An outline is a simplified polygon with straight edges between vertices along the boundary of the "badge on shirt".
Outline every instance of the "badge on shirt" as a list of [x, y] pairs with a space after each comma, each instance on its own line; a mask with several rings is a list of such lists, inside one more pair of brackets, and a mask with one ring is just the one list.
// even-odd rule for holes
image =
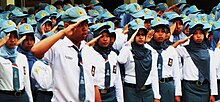
[[168, 66], [172, 66], [173, 62], [173, 59], [169, 58], [168, 62]]
[[113, 65], [113, 73], [116, 74], [116, 65]]
[[26, 75], [26, 67], [24, 66], [23, 65], [24, 75]]
[[95, 74], [95, 66], [92, 66], [92, 70], [91, 71], [93, 77]]

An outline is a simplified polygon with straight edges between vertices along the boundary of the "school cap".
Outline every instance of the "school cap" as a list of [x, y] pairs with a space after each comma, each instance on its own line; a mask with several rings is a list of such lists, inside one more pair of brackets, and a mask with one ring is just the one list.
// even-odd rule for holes
[[216, 22], [212, 22], [212, 29], [213, 31], [216, 30], [220, 29], [220, 21], [214, 21]]
[[18, 27], [18, 31], [20, 36], [27, 34], [34, 34], [34, 32], [33, 28], [30, 24], [24, 23]]
[[154, 7], [156, 6], [154, 0], [146, 0], [143, 4], [143, 8], [147, 8]]
[[6, 6], [5, 10], [8, 11], [13, 11], [11, 10], [15, 9], [16, 6], [12, 4], [10, 4]]
[[164, 11], [167, 9], [168, 9], [168, 7], [167, 3], [159, 3], [159, 5], [158, 3], [155, 9], [155, 10], [159, 10]]
[[194, 14], [202, 11], [200, 10], [195, 6], [197, 5], [193, 5], [189, 7], [187, 13], [186, 11], [187, 16], [189, 14]]
[[137, 30], [139, 28], [145, 28], [144, 23], [145, 22], [141, 19], [135, 19], [131, 21], [128, 23], [128, 27], [130, 30], [130, 28], [134, 30]]
[[134, 14], [141, 10], [141, 6], [137, 3], [132, 3], [128, 5], [127, 4], [127, 8], [125, 12], [127, 13]]
[[55, 6], [51, 5], [47, 5], [45, 8], [46, 11], [52, 16], [56, 16], [57, 14], [57, 10]]
[[203, 27], [204, 26], [200, 19], [199, 20], [198, 16], [195, 16], [193, 20], [190, 21], [189, 26], [190, 29], [194, 28], [195, 26], [199, 26]]
[[182, 4], [179, 8], [180, 12], [185, 14], [185, 13], [190, 6], [190, 4]]
[[161, 25], [168, 26], [169, 26], [169, 22], [168, 21], [163, 19], [159, 17], [158, 17], [153, 20], [151, 20], [151, 27], [154, 28], [157, 26]]
[[28, 9], [25, 7], [21, 7], [22, 12], [26, 14], [28, 13]]
[[1, 23], [0, 24], [0, 28], [2, 28], [2, 32], [3, 30], [6, 34], [7, 33], [14, 31], [17, 31], [16, 26], [16, 24], [11, 20], [5, 20]]
[[104, 14], [101, 14], [100, 19], [103, 20], [107, 20], [116, 19], [120, 19], [114, 16], [114, 15], [109, 12], [105, 12]]
[[175, 19], [180, 19], [182, 21], [181, 19], [183, 18], [178, 14], [175, 12], [165, 12], [163, 15], [163, 19], [167, 19], [165, 20], [171, 21]]
[[98, 6], [94, 6], [93, 10], [95, 10], [99, 12], [99, 14], [101, 14], [105, 13], [105, 12], [104, 8], [100, 5], [96, 5]]
[[95, 5], [101, 4], [102, 3], [98, 1], [100, 0], [91, 0], [90, 3], [90, 4]]
[[176, 5], [182, 4], [186, 4], [186, 0], [174, 0], [174, 4], [178, 4]]
[[64, 22], [74, 22], [74, 23], [79, 21], [84, 20], [91, 18], [92, 17], [88, 16], [86, 12], [83, 8], [79, 7], [73, 7], [69, 9], [64, 12], [64, 16], [63, 14], [62, 17], [60, 18], [62, 18]]
[[70, 4], [65, 5], [63, 6], [63, 10], [66, 11], [68, 9], [74, 7]]
[[154, 13], [152, 12], [153, 11], [147, 8], [141, 10], [144, 12], [144, 20], [153, 20], [154, 18]]
[[107, 30], [111, 27], [105, 23], [98, 23], [92, 26], [94, 27], [91, 28], [94, 28], [93, 31], [94, 36], [93, 34], [94, 38], [95, 37], [99, 36], [102, 32], [107, 31], [109, 34], [109, 30]]
[[40, 10], [42, 11], [37, 12], [35, 16], [36, 21], [39, 22], [41, 20], [45, 18], [49, 18], [50, 14], [46, 11], [44, 10]]
[[211, 20], [215, 21], [215, 14], [211, 13], [208, 15], [208, 19]]
[[183, 24], [188, 23], [186, 22], [190, 22], [190, 18], [184, 14], [179, 15], [182, 17]]
[[11, 11], [11, 14], [13, 14], [9, 17], [27, 17], [28, 15], [23, 13], [21, 9], [17, 7], [15, 7], [15, 9]]
[[1, 13], [0, 14], [0, 18], [5, 20], [9, 20], [9, 19], [11, 12], [9, 11], [5, 11]]
[[88, 13], [89, 16], [93, 17], [97, 17], [99, 14], [99, 12], [95, 10], [90, 10]]
[[209, 23], [208, 22], [208, 18], [207, 14], [199, 14], [197, 15], [199, 19], [203, 24], [205, 26], [203, 27], [206, 31], [207, 28], [209, 30], [211, 27]]
[[107, 22], [103, 22], [110, 26], [110, 28], [108, 29], [111, 37], [115, 37], [116, 39], [116, 34], [114, 28], [115, 26], [113, 22], [111, 21], [105, 21]]
[[34, 18], [30, 17], [27, 17], [27, 23], [31, 25], [36, 25], [37, 23], [37, 22]]
[[123, 4], [119, 6], [114, 10], [114, 14], [117, 15], [118, 15], [125, 12], [127, 8], [127, 4]]

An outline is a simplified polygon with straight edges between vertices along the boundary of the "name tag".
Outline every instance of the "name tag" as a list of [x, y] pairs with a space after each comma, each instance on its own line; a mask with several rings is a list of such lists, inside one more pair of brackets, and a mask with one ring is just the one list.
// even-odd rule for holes
[[173, 59], [169, 58], [168, 62], [168, 66], [172, 66], [173, 62]]
[[116, 74], [116, 65], [113, 65], [113, 73]]
[[91, 73], [93, 77], [95, 74], [95, 66], [92, 66], [92, 68]]

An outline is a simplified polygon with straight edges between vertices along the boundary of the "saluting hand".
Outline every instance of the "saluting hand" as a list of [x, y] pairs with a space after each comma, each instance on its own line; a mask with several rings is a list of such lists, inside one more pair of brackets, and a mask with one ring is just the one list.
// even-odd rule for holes
[[215, 102], [215, 98], [212, 94], [210, 97], [210, 102]]
[[57, 30], [58, 26], [57, 24], [56, 27], [55, 25], [51, 31], [55, 32]]
[[127, 34], [129, 30], [128, 29], [128, 24], [124, 26], [124, 28], [122, 32], [123, 34]]
[[20, 43], [24, 42], [22, 41], [26, 39], [26, 35], [25, 35], [17, 41], [16, 45], [17, 47]]
[[191, 35], [183, 39], [179, 40], [173, 44], [171, 45], [175, 48], [180, 44], [182, 44], [188, 41], [188, 39], [190, 39], [193, 35], [192, 33]]
[[160, 99], [154, 99], [154, 102], [160, 102]]
[[76, 32], [76, 28], [82, 21], [83, 20], [76, 22], [78, 23], [71, 24], [66, 28], [62, 31], [64, 31], [65, 36], [71, 36], [76, 33], [75, 30]]
[[133, 42], [135, 37], [139, 30], [139, 27], [132, 35], [128, 42], [132, 43]]
[[146, 36], [146, 40], [145, 41], [146, 43], [150, 42], [153, 37], [154, 33], [155, 33], [154, 30], [149, 30]]
[[181, 102], [180, 97], [181, 96], [175, 96], [175, 102]]
[[102, 35], [100, 35], [94, 38], [85, 44], [87, 44], [89, 46], [94, 46], [97, 41]]
[[7, 34], [4, 38], [0, 39], [0, 47], [2, 47], [8, 40], [10, 36], [10, 32], [9, 34]]

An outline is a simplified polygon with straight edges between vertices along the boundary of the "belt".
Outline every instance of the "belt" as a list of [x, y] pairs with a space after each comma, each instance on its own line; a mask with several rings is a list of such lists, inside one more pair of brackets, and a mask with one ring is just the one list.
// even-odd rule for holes
[[103, 89], [99, 89], [100, 93], [102, 94], [106, 94], [111, 92], [115, 90], [115, 87], [109, 87], [111, 88]]
[[193, 84], [196, 84], [197, 86], [206, 85], [204, 84], [208, 84], [210, 83], [206, 80], [202, 83], [198, 80], [194, 81], [184, 80], [183, 81]]
[[[141, 87], [141, 91], [146, 91], [147, 89], [151, 89], [151, 84], [149, 85], [144, 85]], [[136, 88], [136, 84], [132, 84], [124, 82], [124, 86], [131, 87], [132, 88]]]
[[39, 90], [36, 92], [40, 93], [51, 96], [53, 95], [53, 92], [51, 91], [43, 91]]
[[24, 94], [25, 93], [25, 89], [17, 91], [10, 91], [0, 90], [0, 93], [4, 93], [5, 94], [19, 97], [20, 96]]
[[167, 78], [163, 78], [159, 81], [160, 83], [164, 83], [168, 82], [173, 81], [173, 77], [169, 77]]

